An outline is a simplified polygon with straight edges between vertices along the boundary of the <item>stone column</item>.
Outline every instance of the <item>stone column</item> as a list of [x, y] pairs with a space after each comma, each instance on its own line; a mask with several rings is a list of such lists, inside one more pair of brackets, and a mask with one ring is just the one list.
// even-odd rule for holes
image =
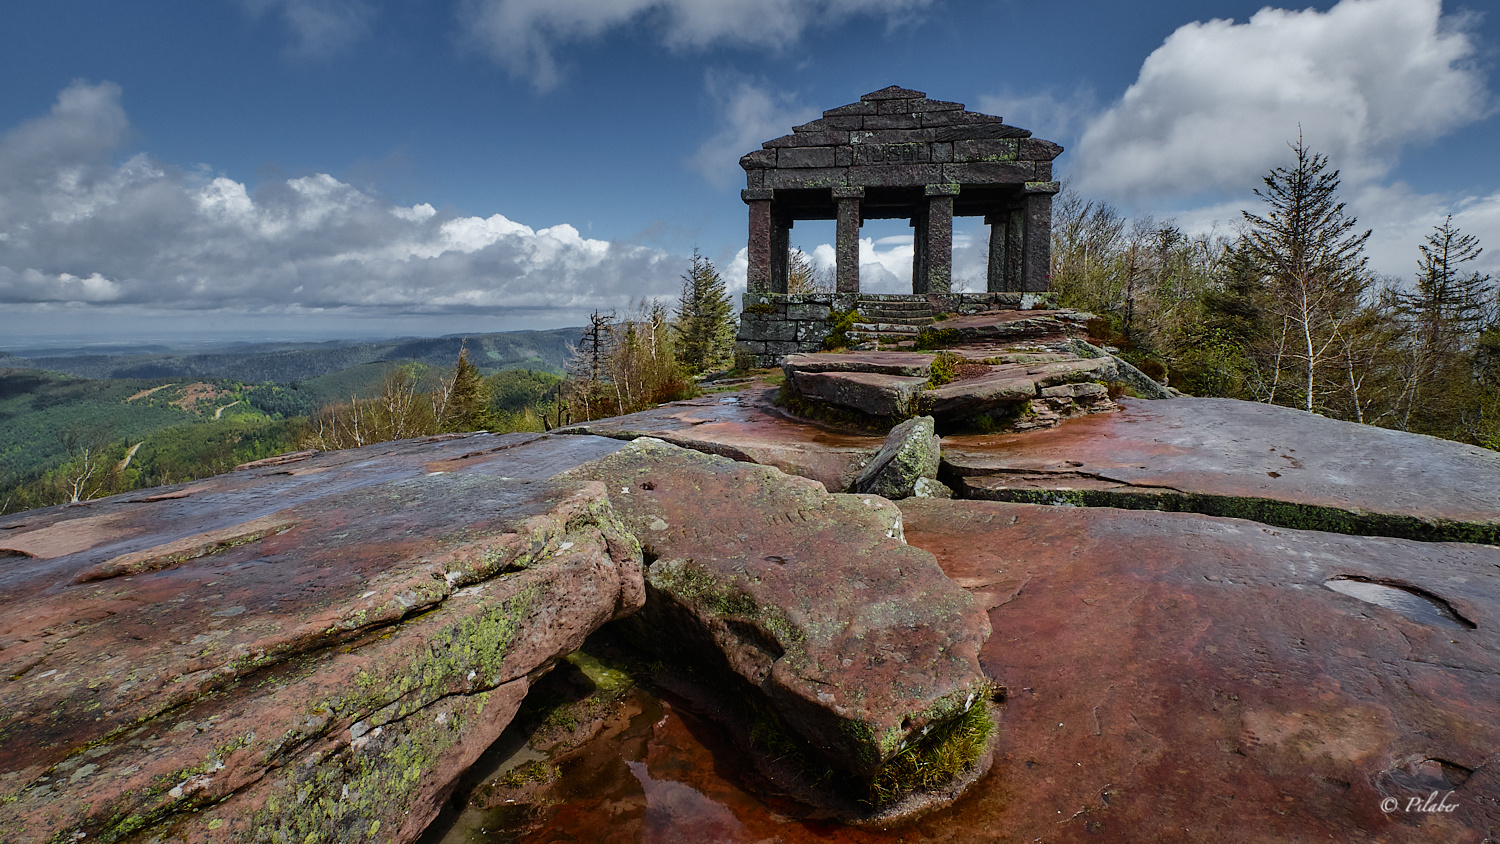
[[771, 190], [767, 189], [742, 190], [742, 199], [749, 207], [749, 222], [747, 284], [747, 293], [772, 293], [771, 267], [772, 239]]
[[833, 187], [832, 195], [837, 204], [836, 243], [836, 292], [857, 294], [860, 288], [859, 271], [859, 234], [861, 223], [861, 203], [864, 193], [864, 187]]
[[1025, 222], [1025, 214], [1023, 209], [1018, 207], [1005, 212], [1010, 221], [1007, 230], [1007, 242], [1005, 272], [1005, 289], [1010, 292], [1022, 292], [1022, 275]]
[[1010, 217], [1008, 212], [996, 212], [985, 215], [984, 220], [990, 227], [986, 291], [991, 292], [1009, 292], [1006, 283], [1006, 265], [1008, 233]]
[[912, 273], [912, 294], [925, 294], [927, 290], [927, 209], [924, 207], [917, 210], [910, 223], [913, 229], [913, 245], [914, 249]]
[[925, 272], [925, 293], [949, 293], [951, 289], [952, 225], [954, 197], [958, 191], [958, 185], [927, 185], [926, 189], [927, 203], [924, 268]]
[[771, 253], [770, 257], [771, 275], [771, 292], [784, 294], [789, 292], [789, 265], [790, 231], [793, 226], [793, 219], [778, 215], [773, 212], [771, 223]]
[[1021, 291], [1026, 292], [1047, 292], [1050, 288], [1050, 239], [1052, 196], [1060, 190], [1058, 182], [1029, 182], [1025, 184], [1024, 205], [1025, 228], [1021, 274]]

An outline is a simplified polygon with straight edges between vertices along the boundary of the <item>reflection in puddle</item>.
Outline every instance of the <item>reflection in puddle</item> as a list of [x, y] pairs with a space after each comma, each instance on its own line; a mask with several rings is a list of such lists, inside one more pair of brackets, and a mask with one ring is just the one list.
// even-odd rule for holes
[[1442, 627], [1457, 629], [1474, 629], [1476, 625], [1456, 612], [1446, 601], [1414, 587], [1394, 585], [1354, 578], [1337, 577], [1326, 581], [1323, 585], [1333, 590], [1379, 606], [1393, 610], [1415, 621]]
[[680, 783], [652, 778], [645, 763], [632, 761], [625, 764], [643, 788], [646, 806], [645, 824], [640, 840], [645, 842], [690, 841], [739, 841], [744, 839], [745, 829], [728, 808], [710, 799], [692, 787]]
[[[591, 844], [666, 844], [680, 842], [741, 844], [817, 842], [821, 844], [895, 844], [913, 831], [859, 829], [805, 818], [806, 808], [774, 793], [748, 767], [718, 729], [636, 687], [621, 698], [621, 707], [597, 735], [557, 761], [560, 777], [522, 802], [505, 802], [502, 791], [479, 786], [469, 806], [440, 837], [425, 839], [446, 844], [539, 844], [557, 842], [587, 842]], [[742, 786], [754, 782], [755, 796]]]

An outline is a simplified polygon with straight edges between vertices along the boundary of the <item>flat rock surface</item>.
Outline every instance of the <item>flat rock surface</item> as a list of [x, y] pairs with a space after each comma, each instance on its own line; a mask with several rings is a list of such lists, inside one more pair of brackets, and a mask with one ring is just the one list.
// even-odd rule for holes
[[[1480, 842], [1500, 829], [1500, 548], [1273, 529], [1246, 521], [1185, 514], [1047, 507], [994, 502], [902, 500], [908, 541], [935, 554], [946, 573], [988, 607], [994, 633], [980, 656], [987, 672], [1009, 687], [996, 766], [955, 812], [923, 821], [921, 840], [970, 841], [1003, 831], [1004, 840], [1241, 842], [1338, 841]], [[1337, 576], [1404, 585], [1440, 599], [1467, 624], [1417, 601], [1404, 603], [1413, 616], [1330, 589], [1324, 583]], [[1434, 790], [1456, 809], [1416, 812]]]
[[1343, 422], [1280, 407], [1228, 399], [1181, 398], [1168, 401], [1124, 401], [1122, 412], [1075, 418], [1049, 430], [1004, 435], [947, 437], [943, 440], [945, 469], [964, 483], [971, 497], [1014, 490], [1059, 491], [1093, 489], [1128, 495], [1184, 494], [1215, 499], [1255, 499], [1326, 508], [1353, 514], [1395, 516], [1437, 524], [1459, 523], [1458, 536], [1471, 525], [1476, 537], [1493, 541], [1500, 524], [1500, 454], [1478, 447], [1369, 426]]
[[930, 725], [964, 710], [984, 683], [974, 656], [989, 630], [982, 611], [940, 571], [930, 555], [901, 542], [899, 511], [877, 496], [830, 494], [808, 480], [643, 438], [623, 449], [562, 476], [604, 481], [621, 517], [640, 536], [648, 558], [648, 602], [639, 619], [663, 646], [696, 641], [698, 648], [720, 654], [726, 668], [760, 691], [792, 727], [845, 769], [865, 777]]
[[615, 519], [601, 484], [536, 480], [620, 446], [595, 437], [469, 436], [394, 443], [259, 466], [185, 485], [117, 496], [87, 505], [28, 512], [5, 522], [0, 647], [4, 710], [0, 714], [0, 841], [96, 840], [300, 841], [311, 832], [339, 841], [413, 841], [436, 812], [453, 782], [498, 735], [525, 695], [529, 673], [574, 649], [589, 632], [644, 601], [638, 545]]
[[848, 353], [816, 353], [787, 355], [782, 366], [788, 371], [819, 372], [868, 372], [892, 375], [928, 377], [930, 365], [934, 357], [932, 353], [864, 351]]
[[607, 418], [560, 429], [559, 433], [586, 433], [622, 439], [650, 436], [691, 449], [778, 468], [785, 472], [820, 481], [828, 491], [849, 490], [862, 468], [884, 443], [884, 437], [843, 434], [791, 416], [773, 405], [776, 389], [755, 387], [739, 391], [668, 404], [630, 415]]

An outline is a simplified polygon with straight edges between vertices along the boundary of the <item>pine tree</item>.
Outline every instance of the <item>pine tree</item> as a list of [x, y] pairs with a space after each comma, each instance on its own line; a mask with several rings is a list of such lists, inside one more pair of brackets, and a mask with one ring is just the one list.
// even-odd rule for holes
[[1416, 293], [1402, 298], [1402, 303], [1417, 319], [1425, 344], [1435, 353], [1451, 352], [1454, 346], [1475, 333], [1482, 327], [1490, 277], [1476, 272], [1462, 275], [1458, 265], [1477, 259], [1482, 251], [1476, 236], [1460, 233], [1449, 215], [1441, 226], [1435, 226], [1426, 243], [1421, 245]]
[[1416, 291], [1399, 297], [1399, 312], [1409, 320], [1410, 333], [1401, 395], [1398, 399], [1399, 427], [1448, 437], [1473, 438], [1462, 430], [1475, 427], [1464, 419], [1474, 414], [1483, 379], [1479, 338], [1492, 316], [1490, 304], [1491, 278], [1474, 270], [1465, 275], [1459, 266], [1478, 258], [1482, 251], [1477, 238], [1453, 227], [1451, 214], [1421, 243]]
[[447, 395], [442, 414], [442, 429], [449, 432], [481, 430], [493, 427], [493, 413], [490, 407], [489, 390], [477, 367], [468, 360], [466, 346], [461, 346], [454, 373], [448, 384]]
[[689, 272], [682, 276], [684, 282], [677, 311], [678, 358], [689, 375], [711, 372], [726, 366], [732, 361], [736, 325], [727, 286], [711, 262], [695, 250]]
[[790, 251], [788, 262], [788, 293], [796, 295], [805, 294], [830, 294], [834, 292], [834, 281], [828, 274], [819, 272], [807, 254], [797, 247]]
[[1319, 379], [1324, 368], [1339, 359], [1341, 335], [1357, 314], [1369, 280], [1363, 248], [1371, 232], [1356, 233], [1357, 220], [1345, 213], [1345, 204], [1334, 199], [1340, 183], [1338, 171], [1325, 172], [1329, 159], [1310, 151], [1300, 138], [1293, 148], [1295, 163], [1292, 168], [1275, 167], [1264, 179], [1266, 191], [1255, 190], [1270, 209], [1265, 217], [1243, 212], [1251, 228], [1245, 236], [1244, 249], [1262, 275], [1269, 293], [1271, 330], [1275, 336], [1272, 385], [1267, 400], [1275, 403], [1283, 370], [1297, 373], [1301, 395], [1298, 403], [1311, 413], [1319, 403]]

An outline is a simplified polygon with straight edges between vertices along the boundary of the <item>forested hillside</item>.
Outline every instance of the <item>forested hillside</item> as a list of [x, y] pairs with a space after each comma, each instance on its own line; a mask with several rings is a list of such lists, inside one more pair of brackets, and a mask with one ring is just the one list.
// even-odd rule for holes
[[1500, 298], [1493, 277], [1474, 268], [1484, 246], [1447, 220], [1435, 225], [1422, 242], [1412, 244], [1410, 276], [1382, 276], [1369, 270], [1363, 248], [1367, 235], [1338, 198], [1339, 175], [1326, 158], [1297, 143], [1289, 166], [1274, 169], [1263, 181], [1260, 206], [1245, 212], [1237, 233], [1189, 235], [1169, 221], [1125, 217], [1110, 206], [1064, 190], [1054, 209], [1051, 283], [1062, 304], [1099, 314], [1091, 333], [1152, 376], [1192, 395], [1229, 397], [1278, 404], [1340, 419], [1409, 431], [1495, 448], [1500, 447]]
[[471, 360], [485, 373], [517, 368], [560, 373], [567, 359], [567, 343], [578, 340], [577, 328], [452, 336], [437, 338], [405, 338], [374, 342], [283, 343], [250, 345], [199, 353], [186, 353], [159, 349], [147, 352], [67, 355], [40, 354], [8, 358], [6, 364], [100, 379], [148, 378], [230, 378], [246, 383], [288, 383], [380, 362], [421, 363], [433, 366], [451, 366], [465, 343]]
[[[452, 357], [436, 365], [412, 360], [380, 360], [285, 383], [185, 377], [98, 379], [34, 369], [0, 368], [0, 513], [83, 500], [137, 488], [173, 483], [228, 471], [238, 464], [306, 447], [341, 447], [328, 434], [351, 419], [356, 440], [424, 435], [449, 429], [542, 430], [542, 415], [552, 410], [562, 377], [546, 369], [506, 369], [469, 363], [472, 358], [489, 363], [546, 345], [482, 342], [468, 348], [455, 338]], [[385, 430], [370, 423], [398, 397], [410, 416], [407, 427]], [[442, 341], [403, 341], [383, 346], [431, 358], [449, 343]], [[577, 336], [577, 329], [535, 334], [560, 337]], [[31, 364], [37, 360], [7, 355], [3, 362]], [[467, 398], [449, 399], [467, 389]]]

